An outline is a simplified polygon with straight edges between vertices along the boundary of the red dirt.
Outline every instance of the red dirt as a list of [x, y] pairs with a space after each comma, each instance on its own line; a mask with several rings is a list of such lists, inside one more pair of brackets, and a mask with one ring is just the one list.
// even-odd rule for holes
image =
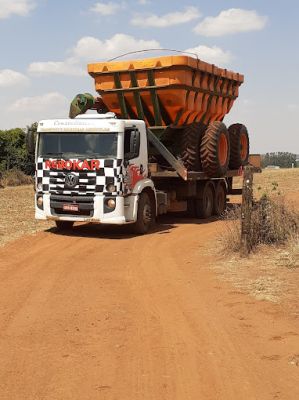
[[117, 230], [106, 232], [98, 227], [76, 227], [74, 236], [42, 232], [33, 237], [24, 237], [2, 248], [0, 254], [0, 398], [12, 400], [83, 400], [87, 399], [120, 400], [161, 400], [199, 400], [268, 400], [273, 399], [294, 400], [299, 398], [299, 320], [288, 315], [280, 305], [257, 301], [221, 281], [208, 267], [213, 260], [212, 256], [205, 255], [221, 225], [221, 221], [200, 225], [181, 220], [179, 225], [172, 226], [162, 225], [160, 231], [141, 237], [133, 237]]

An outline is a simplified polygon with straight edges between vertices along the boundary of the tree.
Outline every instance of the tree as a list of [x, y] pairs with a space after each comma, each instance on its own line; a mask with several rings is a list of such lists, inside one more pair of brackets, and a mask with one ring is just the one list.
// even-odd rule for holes
[[[27, 149], [26, 140], [26, 132], [28, 131], [20, 128], [14, 128], [16, 129], [4, 130], [0, 131], [0, 171], [8, 170], [14, 168], [19, 169], [28, 174], [34, 174], [34, 156], [29, 154]], [[27, 128], [30, 128], [36, 133], [37, 125], [36, 123]]]

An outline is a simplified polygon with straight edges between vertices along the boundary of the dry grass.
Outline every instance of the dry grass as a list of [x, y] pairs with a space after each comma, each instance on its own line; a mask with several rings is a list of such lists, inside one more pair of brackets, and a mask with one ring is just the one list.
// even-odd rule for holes
[[2, 173], [0, 176], [1, 176], [0, 183], [0, 187], [15, 186], [17, 186], [33, 184], [34, 181], [32, 177], [25, 174], [21, 171], [17, 169], [12, 169]]
[[[294, 169], [265, 170], [263, 170], [261, 174], [254, 174], [254, 194], [256, 198], [260, 198], [264, 193], [279, 193], [285, 197], [287, 201], [291, 201], [296, 203], [295, 199], [298, 194], [299, 188], [299, 167]], [[234, 187], [242, 187], [242, 177], [238, 177], [234, 179]], [[299, 209], [299, 201], [296, 205]]]
[[34, 217], [34, 194], [33, 185], [25, 185], [27, 186], [7, 187], [3, 189], [0, 189], [0, 208], [1, 212], [0, 225], [0, 246], [25, 234], [31, 234], [41, 230], [44, 230], [53, 226], [53, 222], [45, 221], [36, 221]]
[[233, 286], [258, 300], [284, 304], [292, 315], [299, 316], [298, 311], [299, 299], [298, 295], [299, 275], [299, 239], [296, 237], [289, 240], [285, 245], [277, 246], [260, 246], [258, 252], [252, 253], [248, 259], [241, 258], [238, 254], [227, 256], [218, 257], [218, 262], [213, 266], [225, 281], [230, 282]]
[[298, 235], [296, 236], [291, 238], [288, 242], [284, 249], [280, 252], [280, 254], [279, 258], [277, 262], [277, 265], [283, 266], [289, 268], [299, 268], [299, 237]]
[[[295, 170], [268, 170], [254, 176], [256, 197], [261, 198], [264, 193], [273, 198], [277, 207], [276, 211], [279, 215], [275, 222], [283, 225], [283, 237], [287, 236], [287, 240], [278, 240], [275, 245], [270, 239], [271, 245], [260, 243], [247, 259], [241, 258], [238, 253], [240, 234], [240, 226], [238, 220], [240, 213], [240, 207], [236, 205], [224, 222], [224, 230], [225, 234], [220, 237], [221, 247], [221, 255], [213, 253], [218, 260], [214, 266], [224, 279], [230, 282], [237, 288], [259, 300], [264, 300], [281, 304], [291, 315], [298, 317], [299, 301], [298, 291], [299, 281], [299, 237], [293, 229], [292, 234], [284, 230], [293, 218], [298, 218], [299, 202], [299, 169]], [[254, 228], [261, 226], [261, 220], [255, 219]], [[291, 218], [285, 221], [285, 209]], [[241, 187], [241, 178], [236, 184]], [[236, 199], [239, 204], [241, 197]], [[222, 249], [226, 249], [225, 254]]]
[[[299, 228], [299, 214], [290, 206], [286, 202], [284, 197], [279, 195], [271, 196], [264, 194], [259, 201], [255, 203], [252, 211], [251, 222], [251, 228], [249, 238], [252, 249], [255, 250], [258, 246], [266, 244], [267, 245], [282, 244], [297, 235]], [[220, 237], [221, 251], [227, 253], [240, 251], [241, 241], [241, 211], [240, 206], [235, 206], [226, 212], [223, 217], [225, 224], [225, 228]]]

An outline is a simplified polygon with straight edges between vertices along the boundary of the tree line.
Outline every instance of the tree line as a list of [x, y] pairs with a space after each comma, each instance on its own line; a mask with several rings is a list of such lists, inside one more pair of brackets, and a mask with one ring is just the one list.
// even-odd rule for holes
[[30, 154], [27, 149], [27, 130], [31, 129], [36, 132], [37, 128], [37, 123], [35, 123], [25, 129], [17, 128], [6, 130], [0, 130], [0, 173], [10, 170], [15, 169], [23, 171], [26, 175], [33, 175], [35, 170], [34, 159], [34, 155]]
[[272, 153], [267, 153], [264, 155], [262, 155], [262, 167], [264, 168], [268, 166], [277, 166], [281, 168], [286, 168], [299, 167], [299, 165], [296, 165], [296, 158], [297, 158], [296, 154], [288, 152], [270, 152]]

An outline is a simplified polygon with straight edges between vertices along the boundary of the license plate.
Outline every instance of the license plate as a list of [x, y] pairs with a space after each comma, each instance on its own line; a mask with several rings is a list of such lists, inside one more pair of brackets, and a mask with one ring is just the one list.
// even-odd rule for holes
[[63, 210], [66, 211], [75, 211], [75, 212], [79, 211], [79, 205], [77, 204], [63, 204]]

